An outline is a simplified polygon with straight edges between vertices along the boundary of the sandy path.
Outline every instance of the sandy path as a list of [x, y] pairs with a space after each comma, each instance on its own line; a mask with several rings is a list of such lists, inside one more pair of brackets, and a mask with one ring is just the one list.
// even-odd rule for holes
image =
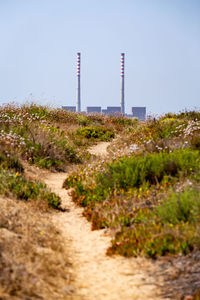
[[110, 144], [110, 142], [100, 142], [100, 143], [94, 146], [89, 148], [88, 151], [92, 154], [100, 156], [106, 156], [107, 152], [107, 148]]
[[[74, 268], [75, 285], [77, 288], [77, 294], [87, 300], [113, 300], [124, 299], [141, 300], [150, 299], [154, 300], [163, 299], [159, 297], [159, 290], [156, 285], [154, 278], [148, 274], [150, 268], [152, 274], [154, 266], [151, 261], [143, 259], [136, 259], [134, 258], [128, 259], [119, 256], [109, 257], [105, 255], [107, 249], [110, 244], [111, 239], [103, 230], [95, 231], [91, 231], [91, 225], [82, 215], [83, 208], [75, 206], [66, 190], [62, 189], [63, 182], [68, 174], [60, 174], [51, 173], [46, 177], [45, 182], [55, 193], [59, 195], [70, 211], [64, 212], [58, 212], [52, 217], [55, 224], [61, 231], [66, 242], [66, 246], [69, 250], [69, 255]], [[98, 151], [104, 155], [108, 144], [101, 144], [101, 151], [95, 146], [96, 155]], [[70, 250], [69, 247], [69, 240], [70, 242]]]

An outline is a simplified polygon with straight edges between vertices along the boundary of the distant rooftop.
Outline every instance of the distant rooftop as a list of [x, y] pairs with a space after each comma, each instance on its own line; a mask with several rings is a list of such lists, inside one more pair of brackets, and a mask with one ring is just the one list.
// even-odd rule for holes
[[108, 106], [107, 109], [102, 109], [102, 113], [110, 115], [117, 115], [121, 114], [121, 107], [119, 106]]
[[101, 106], [88, 106], [86, 109], [87, 113], [101, 113]]
[[76, 106], [62, 106], [62, 109], [73, 112], [76, 112]]
[[140, 120], [145, 120], [146, 118], [146, 107], [132, 107], [132, 113], [133, 117], [136, 117]]

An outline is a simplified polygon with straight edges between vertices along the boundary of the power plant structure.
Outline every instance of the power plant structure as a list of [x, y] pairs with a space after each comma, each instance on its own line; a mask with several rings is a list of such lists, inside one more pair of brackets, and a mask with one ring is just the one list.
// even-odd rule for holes
[[146, 107], [132, 107], [132, 116], [135, 117], [136, 117], [141, 120], [145, 120], [146, 118]]
[[76, 106], [62, 106], [62, 109], [73, 112], [76, 112]]
[[81, 54], [79, 51], [77, 54], [77, 97], [76, 108], [76, 112], [81, 112], [81, 85], [80, 78], [81, 62]]
[[[121, 79], [120, 100], [120, 106], [108, 106], [107, 109], [103, 109], [99, 106], [89, 106], [86, 108], [86, 112], [90, 114], [100, 113], [108, 115], [123, 115], [129, 117], [136, 117], [140, 120], [145, 120], [146, 118], [146, 107], [132, 107], [132, 114], [126, 114], [125, 111], [125, 53], [121, 53]], [[74, 112], [81, 112], [81, 54], [79, 51], [77, 54], [77, 85], [76, 102], [76, 106], [62, 106], [63, 109]]]
[[125, 108], [124, 97], [124, 64], [125, 54], [123, 53], [121, 53], [121, 104], [120, 102], [121, 106], [121, 112], [124, 116], [125, 112]]
[[86, 112], [89, 114], [92, 113], [101, 113], [102, 112], [101, 107], [102, 106], [90, 106], [86, 108]]

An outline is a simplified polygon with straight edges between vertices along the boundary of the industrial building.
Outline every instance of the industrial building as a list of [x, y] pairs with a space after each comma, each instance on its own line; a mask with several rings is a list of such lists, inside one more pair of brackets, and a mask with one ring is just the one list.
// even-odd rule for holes
[[107, 114], [107, 109], [102, 109], [102, 114]]
[[99, 106], [89, 106], [86, 108], [86, 112], [90, 114], [91, 113], [101, 113], [101, 107]]
[[121, 107], [119, 106], [108, 106], [107, 109], [102, 110], [102, 111], [104, 114], [113, 115], [117, 115], [121, 114]]
[[140, 120], [145, 120], [146, 118], [146, 107], [132, 107], [132, 116], [135, 117], [136, 117]]
[[76, 112], [76, 106], [62, 106], [62, 109], [73, 112]]
[[[85, 111], [89, 114], [96, 113], [100, 113], [108, 115], [123, 115], [129, 117], [136, 117], [140, 120], [145, 120], [146, 118], [146, 107], [132, 107], [132, 114], [126, 114], [125, 109], [125, 53], [121, 53], [121, 74], [120, 72], [121, 79], [120, 100], [120, 106], [108, 106], [107, 109], [103, 109], [99, 106], [88, 106]], [[76, 102], [76, 106], [62, 106], [63, 109], [70, 111], [77, 112], [81, 112], [81, 54], [79, 51], [77, 54], [77, 83]]]
[[[102, 109], [101, 106], [89, 106], [87, 107], [86, 108], [86, 113], [91, 114], [96, 114], [96, 113], [108, 115], [122, 115], [120, 106], [109, 106], [105, 109]], [[132, 114], [124, 114], [125, 116], [130, 118], [132, 117], [136, 117], [140, 120], [145, 120], [146, 118], [146, 107], [132, 107]], [[76, 112], [76, 106], [62, 106], [62, 109], [73, 112]]]

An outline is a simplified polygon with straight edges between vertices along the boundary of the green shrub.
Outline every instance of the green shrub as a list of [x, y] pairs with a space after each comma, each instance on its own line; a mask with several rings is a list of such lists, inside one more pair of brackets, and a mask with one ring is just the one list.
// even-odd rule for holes
[[54, 208], [59, 209], [60, 207], [60, 198], [53, 193], [49, 192], [45, 184], [43, 184], [39, 182], [35, 182], [27, 180], [26, 178], [18, 173], [14, 174], [7, 171], [0, 170], [0, 193], [6, 195], [10, 194], [9, 193], [9, 192], [18, 199], [29, 201], [27, 200], [38, 200], [45, 201], [49, 204], [48, 205]]
[[119, 230], [114, 239], [112, 245], [108, 250], [108, 254], [113, 254], [115, 253], [127, 256], [133, 256], [144, 255], [148, 257], [155, 257], [164, 255], [181, 253], [186, 254], [196, 247], [200, 247], [200, 240], [199, 236], [200, 224], [200, 198], [199, 190], [193, 189], [187, 189], [181, 193], [173, 193], [166, 199], [152, 209], [145, 205], [144, 208], [133, 209], [133, 199], [131, 202], [131, 194], [134, 200], [134, 193], [139, 196], [140, 190], [153, 190], [153, 186], [164, 186], [175, 178], [179, 178], [199, 171], [200, 161], [199, 152], [188, 149], [183, 149], [168, 153], [163, 152], [152, 154], [124, 157], [112, 163], [107, 165], [106, 170], [99, 174], [92, 172], [89, 179], [86, 174], [81, 174], [74, 176], [69, 176], [65, 183], [66, 188], [74, 187], [73, 199], [86, 208], [84, 214], [93, 224], [93, 228], [113, 227]]
[[60, 199], [61, 198], [54, 193], [51, 193], [47, 191], [45, 192], [44, 192], [42, 196], [47, 202], [49, 206], [55, 209], [60, 209], [60, 203], [61, 205]]
[[102, 174], [98, 176], [98, 184], [102, 186], [104, 189], [109, 187], [112, 189], [116, 188], [121, 189], [127, 189], [131, 187], [140, 187], [144, 182], [148, 182], [150, 184], [156, 184], [162, 181], [165, 176], [171, 177], [190, 174], [194, 170], [198, 170], [200, 165], [200, 157], [198, 151], [194, 151], [187, 149], [177, 150], [173, 152], [169, 153], [162, 152], [154, 154], [148, 154], [144, 156], [139, 156], [125, 157], [121, 159], [117, 162], [112, 163], [108, 165], [108, 170]]
[[187, 149], [179, 150], [169, 153], [159, 152], [161, 153], [134, 156], [128, 157], [124, 157], [106, 166], [106, 170], [100, 173], [96, 173], [92, 174], [92, 184], [88, 182], [89, 178], [85, 177], [84, 174], [79, 176], [69, 176], [63, 185], [67, 188], [74, 187], [75, 191], [74, 197], [81, 205], [86, 206], [96, 202], [102, 201], [117, 190], [119, 193], [123, 190], [128, 191], [129, 189], [138, 188], [145, 186], [155, 185], [162, 182], [168, 182], [174, 178], [191, 174], [191, 172], [199, 170], [200, 160], [199, 152], [197, 151]]
[[198, 190], [194, 189], [195, 190], [187, 189], [182, 193], [172, 193], [172, 195], [167, 199], [163, 200], [161, 205], [157, 207], [156, 211], [155, 211], [160, 220], [160, 222], [165, 223], [169, 223], [175, 225], [181, 222], [187, 223], [185, 222], [194, 223], [200, 221], [200, 195]]
[[[188, 227], [184, 228], [180, 226], [180, 228], [176, 228], [176, 231], [172, 230], [169, 226], [158, 227], [160, 226], [158, 224], [154, 225], [149, 223], [147, 224], [141, 224], [132, 229], [128, 228], [118, 233], [115, 238], [112, 242], [112, 246], [106, 251], [110, 255], [115, 254], [119, 254], [127, 257], [143, 255], [153, 258], [170, 254], [175, 254], [182, 253], [185, 255], [190, 251], [194, 249], [194, 246], [200, 246], [200, 241], [198, 240], [194, 241], [191, 234], [187, 234]], [[195, 232], [194, 228], [191, 229]]]
[[162, 119], [168, 119], [166, 118], [172, 119], [176, 119], [176, 118], [180, 119], [193, 120], [200, 120], [200, 112], [198, 111], [183, 111], [178, 114], [172, 113], [168, 113], [163, 116]]
[[21, 172], [20, 173], [24, 171], [24, 169], [22, 165], [17, 158], [10, 155], [0, 154], [0, 169], [4, 169], [7, 170], [12, 169], [17, 172]]
[[30, 139], [26, 139], [26, 148], [24, 151], [30, 163], [35, 164], [40, 167], [49, 169], [64, 170], [67, 163], [81, 163], [81, 159], [77, 152], [73, 146], [69, 145], [68, 140], [64, 137], [60, 136], [58, 132], [54, 134], [54, 128], [51, 128], [51, 133], [43, 132], [42, 131], [37, 135], [35, 137], [32, 141]]
[[93, 126], [94, 127], [89, 127], [81, 128], [77, 129], [77, 132], [76, 132], [78, 136], [81, 136], [88, 139], [91, 139], [104, 141], [108, 141], [113, 138], [114, 138], [114, 132], [111, 132], [113, 131], [101, 127]]
[[173, 193], [152, 211], [145, 209], [136, 212], [134, 218], [134, 226], [131, 228], [124, 227], [115, 237], [110, 248], [108, 250], [108, 254], [116, 253], [127, 256], [136, 256], [143, 254], [149, 257], [153, 257], [162, 256], [168, 254], [175, 254], [182, 253], [185, 255], [196, 247], [200, 248], [200, 239], [199, 235], [200, 225], [200, 194], [198, 189], [187, 189], [180, 193]]
[[89, 119], [87, 117], [82, 115], [78, 115], [77, 120], [78, 118], [78, 124], [82, 126], [87, 126], [89, 122]]
[[39, 116], [40, 119], [45, 118], [47, 118], [49, 115], [49, 108], [46, 106], [37, 105], [33, 103], [32, 103], [28, 105], [23, 105], [21, 109], [23, 112], [23, 110], [29, 113], [30, 114]]
[[134, 117], [133, 118], [119, 117], [115, 117], [116, 120], [115, 123], [118, 124], [126, 126], [134, 126], [138, 123], [138, 119]]
[[71, 163], [81, 163], [81, 159], [80, 156], [78, 156], [77, 152], [74, 147], [70, 146], [66, 146], [64, 150], [65, 152], [65, 156], [67, 161]]
[[200, 112], [198, 111], [184, 111], [177, 115], [177, 117], [181, 119], [194, 120], [200, 120]]
[[51, 169], [60, 170], [60, 169], [62, 170], [61, 166], [63, 165], [63, 161], [60, 161], [53, 158], [47, 158], [49, 157], [45, 158], [35, 157], [33, 159], [33, 163], [40, 167], [41, 168]]

